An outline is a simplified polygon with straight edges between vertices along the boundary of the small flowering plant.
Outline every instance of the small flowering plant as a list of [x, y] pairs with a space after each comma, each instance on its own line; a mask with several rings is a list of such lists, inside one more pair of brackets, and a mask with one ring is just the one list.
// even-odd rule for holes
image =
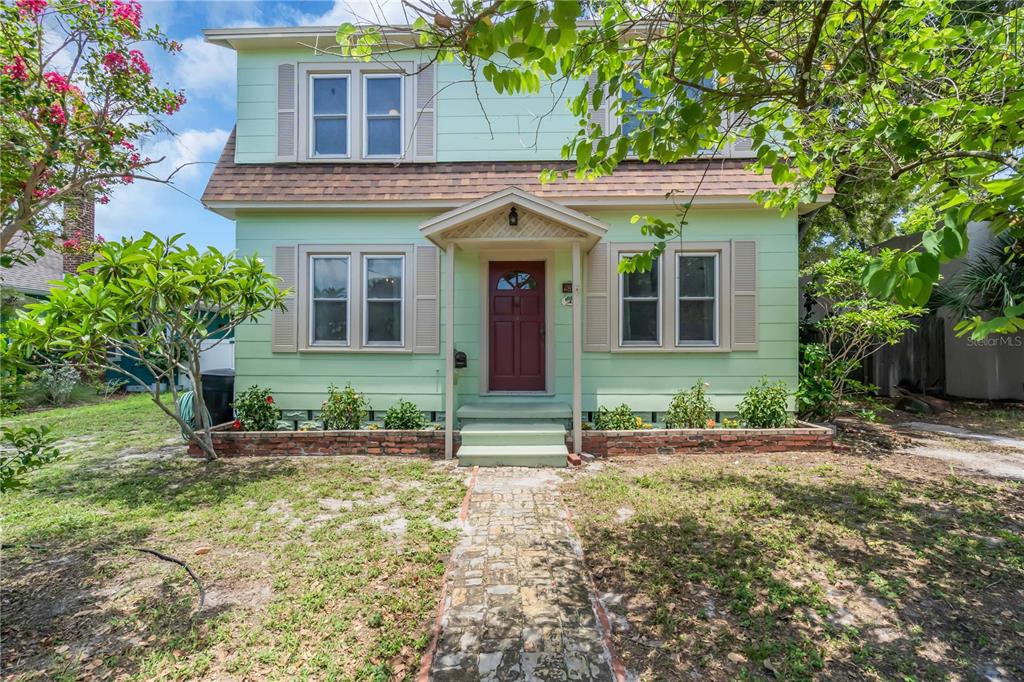
[[328, 398], [322, 403], [320, 415], [326, 430], [359, 430], [366, 419], [370, 406], [368, 399], [349, 385], [342, 390], [331, 384], [328, 389]]
[[235, 430], [254, 431], [267, 431], [275, 429], [278, 421], [278, 410], [275, 405], [270, 390], [254, 385], [239, 395], [233, 405], [236, 416], [234, 424]]
[[[156, 161], [143, 156], [136, 147], [137, 141], [160, 131], [164, 117], [177, 111], [185, 101], [182, 92], [155, 83], [146, 54], [180, 51], [181, 45], [154, 28], [145, 28], [139, 0], [17, 0], [0, 4], [0, 109], [3, 157], [19, 159], [19, 163], [4, 163], [2, 175], [2, 229], [0, 233], [0, 266], [8, 266], [17, 260], [30, 260], [43, 249], [55, 246], [57, 234], [46, 226], [60, 224], [61, 208], [87, 197], [105, 204], [114, 185], [130, 183]], [[30, 246], [19, 253], [6, 247], [19, 232]]]

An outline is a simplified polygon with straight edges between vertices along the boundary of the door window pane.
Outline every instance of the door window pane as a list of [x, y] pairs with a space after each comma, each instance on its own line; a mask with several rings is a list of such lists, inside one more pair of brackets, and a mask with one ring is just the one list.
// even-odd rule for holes
[[311, 273], [310, 342], [314, 344], [335, 345], [343, 345], [348, 343], [348, 308], [349, 256], [317, 256], [310, 259]]
[[365, 274], [364, 278], [366, 303], [365, 314], [365, 344], [370, 345], [391, 345], [402, 346], [403, 339], [404, 256], [367, 256], [364, 261]]

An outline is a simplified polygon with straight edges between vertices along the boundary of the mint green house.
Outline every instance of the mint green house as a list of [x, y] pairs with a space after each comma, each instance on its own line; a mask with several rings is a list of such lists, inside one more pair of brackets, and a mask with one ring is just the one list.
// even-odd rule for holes
[[[797, 217], [758, 207], [751, 193], [771, 186], [770, 179], [743, 169], [751, 150], [741, 139], [717, 157], [667, 165], [626, 162], [609, 178], [539, 182], [541, 170], [564, 167], [559, 150], [579, 124], [553, 92], [510, 98], [479, 82], [479, 99], [460, 64], [430, 64], [429, 54], [411, 47], [384, 63], [349, 62], [310, 47], [333, 44], [333, 28], [207, 30], [206, 40], [237, 52], [238, 122], [203, 196], [205, 206], [236, 221], [238, 251], [262, 256], [291, 291], [287, 311], [237, 329], [236, 386], [267, 385], [284, 410], [318, 410], [329, 383], [352, 385], [367, 395], [378, 412], [404, 397], [445, 425], [449, 456], [460, 433], [462, 463], [503, 455], [565, 464], [566, 445], [580, 451], [582, 425], [598, 407], [626, 403], [647, 420], [660, 420], [674, 392], [704, 378], [717, 411], [732, 413], [746, 389], [762, 376], [797, 384]], [[619, 259], [650, 244], [630, 218], [639, 213], [672, 216], [700, 183], [684, 239], [671, 245], [651, 272], [624, 277], [616, 273]], [[603, 110], [594, 119], [604, 126], [618, 124]]]

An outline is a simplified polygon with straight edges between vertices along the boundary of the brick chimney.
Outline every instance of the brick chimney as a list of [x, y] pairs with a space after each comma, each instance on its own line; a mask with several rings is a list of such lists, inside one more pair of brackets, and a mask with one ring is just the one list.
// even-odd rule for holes
[[[80, 201], [70, 209], [68, 217], [64, 224], [63, 239], [78, 238], [83, 245], [90, 244], [95, 241], [95, 206], [94, 199], [91, 193], [86, 193]], [[79, 265], [92, 259], [91, 253], [85, 248], [78, 252], [65, 250], [63, 254], [63, 272], [75, 274]]]

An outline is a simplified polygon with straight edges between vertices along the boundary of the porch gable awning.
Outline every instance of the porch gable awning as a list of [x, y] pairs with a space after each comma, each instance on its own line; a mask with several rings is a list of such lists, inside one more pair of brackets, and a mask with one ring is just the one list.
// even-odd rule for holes
[[592, 217], [557, 203], [539, 197], [516, 187], [508, 187], [477, 200], [470, 202], [422, 223], [419, 228], [422, 235], [442, 248], [446, 248], [448, 244], [523, 243], [580, 242], [586, 252], [606, 234], [608, 226]]

